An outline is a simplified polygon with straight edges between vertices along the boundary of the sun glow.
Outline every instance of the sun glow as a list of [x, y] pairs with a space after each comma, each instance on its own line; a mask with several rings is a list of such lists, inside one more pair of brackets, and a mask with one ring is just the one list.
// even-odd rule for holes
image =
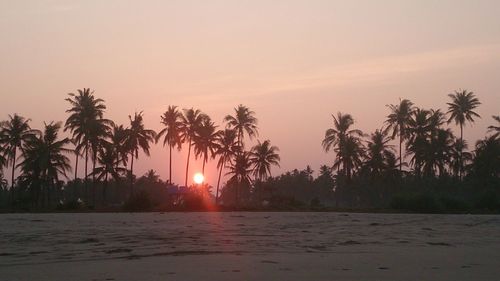
[[193, 178], [193, 179], [196, 184], [202, 184], [204, 180], [204, 178], [203, 174], [199, 173], [196, 173]]

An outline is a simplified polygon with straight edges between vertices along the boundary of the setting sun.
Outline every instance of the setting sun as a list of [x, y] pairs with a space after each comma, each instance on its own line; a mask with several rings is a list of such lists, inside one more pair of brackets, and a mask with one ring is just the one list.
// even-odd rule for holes
[[202, 184], [204, 180], [204, 178], [203, 174], [199, 173], [196, 173], [193, 178], [193, 179], [196, 184]]

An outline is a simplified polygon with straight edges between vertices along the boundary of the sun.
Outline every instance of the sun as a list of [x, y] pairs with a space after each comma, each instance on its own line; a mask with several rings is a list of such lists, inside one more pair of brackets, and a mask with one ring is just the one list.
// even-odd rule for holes
[[194, 182], [197, 184], [202, 184], [204, 180], [204, 177], [202, 173], [196, 173], [193, 178]]

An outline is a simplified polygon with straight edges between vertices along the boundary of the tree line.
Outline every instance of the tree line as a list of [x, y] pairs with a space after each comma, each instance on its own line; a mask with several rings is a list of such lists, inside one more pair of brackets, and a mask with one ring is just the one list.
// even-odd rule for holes
[[[166, 187], [176, 186], [172, 181], [172, 150], [188, 149], [183, 186], [188, 187], [189, 168], [191, 155], [202, 160], [202, 172], [208, 161], [215, 160], [217, 164], [218, 178], [214, 192], [209, 185], [189, 189], [184, 201], [202, 205], [200, 197], [208, 197], [216, 205], [275, 209], [336, 207], [341, 208], [395, 208], [419, 211], [434, 211], [439, 209], [463, 211], [485, 207], [500, 211], [500, 116], [493, 116], [493, 124], [488, 127], [488, 134], [470, 149], [464, 138], [464, 127], [482, 117], [476, 112], [481, 103], [472, 91], [460, 90], [450, 94], [447, 110], [418, 108], [408, 98], [387, 106], [389, 110], [385, 122], [369, 135], [354, 127], [354, 118], [349, 114], [339, 112], [332, 116], [332, 127], [326, 129], [321, 145], [326, 153], [333, 152], [333, 162], [320, 166], [319, 175], [315, 178], [309, 165], [303, 170], [293, 170], [277, 176], [271, 176], [271, 166], [279, 166], [279, 149], [266, 140], [246, 149], [245, 140], [258, 137], [257, 119], [254, 112], [242, 105], [235, 108], [233, 114], [225, 117], [221, 128], [206, 114], [197, 109], [181, 109], [171, 104], [161, 116], [162, 129], [158, 132], [145, 128], [142, 111], [129, 116], [129, 126], [119, 125], [105, 117], [106, 104], [87, 88], [68, 95], [66, 100], [70, 106], [67, 112], [69, 116], [65, 122], [47, 123], [43, 131], [32, 129], [29, 125], [30, 120], [14, 114], [0, 124], [0, 166], [12, 168], [10, 188], [1, 174], [3, 201], [14, 205], [20, 200], [36, 206], [49, 206], [60, 199], [81, 198], [89, 205], [107, 205], [134, 199], [161, 204], [168, 201], [170, 205], [179, 204], [179, 198], [165, 193]], [[160, 142], [169, 150], [169, 166], [168, 181], [162, 182], [153, 170], [138, 179], [134, 174], [134, 163], [141, 151], [148, 156], [151, 144]], [[77, 170], [80, 161], [84, 161], [84, 177], [79, 180]], [[460, 130], [458, 137], [447, 125], [453, 123], [459, 126]], [[70, 138], [59, 138], [59, 130], [70, 132]], [[220, 186], [223, 173], [230, 176], [225, 185]], [[74, 167], [70, 166], [70, 155], [75, 156]], [[73, 179], [67, 181], [72, 167], [74, 172]], [[116, 195], [108, 194], [110, 187]], [[15, 171], [21, 171], [16, 179]], [[397, 146], [391, 144], [395, 139]]]
[[[169, 150], [169, 178], [165, 185], [172, 185], [172, 150], [187, 148], [187, 156], [184, 186], [188, 187], [189, 168], [191, 153], [202, 160], [202, 172], [209, 160], [217, 159], [218, 177], [215, 197], [216, 205], [219, 198], [221, 177], [224, 169], [232, 182], [243, 184], [250, 180], [249, 173], [256, 178], [262, 179], [268, 177], [272, 165], [279, 165], [278, 147], [271, 145], [269, 140], [259, 141], [255, 146], [245, 149], [245, 138], [253, 139], [258, 136], [257, 117], [247, 106], [240, 105], [234, 109], [234, 115], [228, 115], [224, 118], [225, 128], [219, 129], [208, 115], [196, 108], [182, 109], [172, 105], [161, 115], [162, 128], [159, 132], [146, 128], [143, 119], [143, 112], [137, 112], [129, 116], [129, 126], [119, 125], [105, 117], [106, 106], [104, 100], [98, 98], [88, 87], [69, 94], [66, 100], [70, 106], [66, 112], [70, 115], [64, 123], [60, 122], [45, 123], [44, 130], [31, 129], [30, 120], [17, 114], [9, 115], [9, 119], [0, 123], [0, 173], [3, 195], [10, 193], [10, 200], [4, 200], [14, 206], [17, 198], [27, 200], [34, 206], [50, 206], [53, 202], [52, 194], [60, 194], [60, 189], [80, 187], [87, 205], [96, 206], [96, 190], [101, 187], [101, 205], [107, 205], [107, 188], [110, 181], [121, 186], [129, 185], [127, 198], [133, 197], [136, 178], [134, 174], [134, 160], [138, 159], [141, 151], [149, 157], [151, 144], [161, 142]], [[11, 167], [11, 183], [9, 187], [3, 175], [3, 167]], [[84, 160], [84, 175], [82, 179], [78, 179], [78, 165]], [[61, 130], [69, 132], [70, 138], [63, 138], [59, 136]], [[66, 183], [73, 168], [74, 178]], [[74, 168], [70, 163], [70, 155], [74, 155]], [[16, 170], [20, 172], [16, 178]]]

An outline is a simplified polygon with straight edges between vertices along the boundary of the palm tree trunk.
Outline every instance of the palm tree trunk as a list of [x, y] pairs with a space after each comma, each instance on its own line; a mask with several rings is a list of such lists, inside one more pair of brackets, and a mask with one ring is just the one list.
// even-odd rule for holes
[[461, 142], [460, 149], [460, 156], [459, 154], [460, 159], [459, 160], [460, 164], [459, 175], [459, 179], [462, 179], [463, 161], [462, 162], [463, 145], [463, 126], [464, 125], [460, 124], [460, 138]]
[[87, 201], [86, 199], [87, 203], [90, 196], [89, 197], [88, 182], [87, 184], [88, 178], [88, 145], [86, 145], [85, 150], [85, 182], [84, 184], [86, 197]]
[[[78, 164], [79, 158], [79, 154], [76, 148], [75, 150], [75, 159], [76, 157], [75, 164], [74, 177], [75, 181], [77, 178]], [[78, 147], [80, 142], [79, 141], [77, 146]]]
[[221, 177], [222, 171], [225, 166], [224, 160], [222, 165], [221, 165], [218, 177], [216, 193], [215, 203], [217, 207], [218, 204], [219, 194], [219, 189]]
[[205, 175], [204, 171], [206, 162], [207, 161], [205, 157], [203, 160], [202, 169], [202, 174]]
[[188, 152], [187, 163], [186, 167], [185, 182], [185, 187], [187, 187], [188, 174], [189, 166], [190, 155], [191, 147], [191, 141], [192, 140], [188, 139], [189, 143]]
[[172, 145], [169, 145], [169, 184], [172, 184]]
[[14, 203], [14, 176], [16, 163], [16, 159], [17, 147], [14, 147], [13, 157], [13, 161], [11, 177], [11, 199], [13, 205]]
[[103, 200], [103, 205], [105, 206], [107, 205], [106, 194], [108, 183], [108, 173], [106, 170], [104, 184], [102, 192]]
[[96, 164], [97, 152], [93, 152], [93, 160], [92, 177], [92, 191], [93, 201], [93, 205], [96, 206], [96, 181], [95, 176]]
[[131, 162], [131, 166], [130, 171], [131, 171], [130, 176], [130, 196], [131, 198], [134, 193], [134, 183], [133, 170], [134, 156], [134, 152], [132, 152]]
[[399, 161], [400, 159], [399, 167], [400, 175], [402, 171], [402, 140], [401, 133], [399, 139], [400, 139], [399, 144], [399, 159], [400, 157]]

